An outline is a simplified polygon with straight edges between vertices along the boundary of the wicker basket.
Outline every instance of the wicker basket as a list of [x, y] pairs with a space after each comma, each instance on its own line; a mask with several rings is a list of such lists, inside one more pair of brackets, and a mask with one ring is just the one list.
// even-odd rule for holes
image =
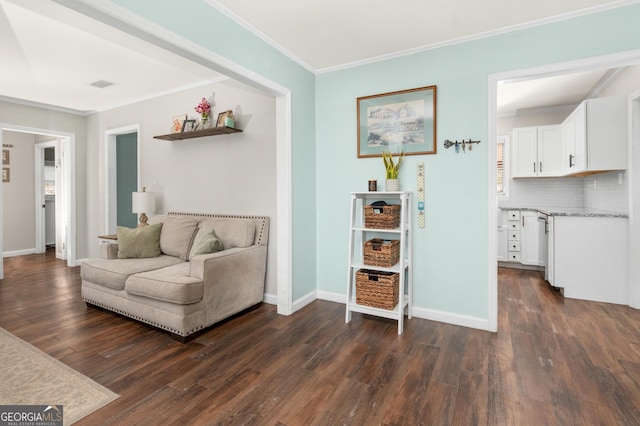
[[400, 205], [372, 206], [364, 206], [365, 226], [366, 228], [377, 229], [394, 229], [400, 226]]
[[356, 302], [361, 305], [391, 310], [395, 308], [398, 303], [399, 279], [399, 274], [397, 273], [361, 269], [356, 272]]
[[398, 240], [385, 240], [378, 238], [366, 241], [363, 245], [363, 256], [364, 264], [368, 265], [386, 267], [390, 267], [398, 263], [400, 254], [400, 245]]

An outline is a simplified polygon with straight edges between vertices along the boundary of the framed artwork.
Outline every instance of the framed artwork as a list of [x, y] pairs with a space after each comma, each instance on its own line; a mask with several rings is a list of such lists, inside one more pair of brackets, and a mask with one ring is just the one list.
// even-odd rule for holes
[[437, 145], [436, 132], [436, 85], [357, 98], [358, 133], [357, 148], [358, 158], [381, 157], [383, 152], [390, 152], [395, 155], [403, 151], [407, 155], [436, 154]]
[[183, 114], [183, 115], [174, 116], [172, 119], [171, 129], [171, 133], [181, 133], [183, 130], [183, 126], [184, 122], [187, 118], [187, 114]]
[[197, 126], [197, 122], [196, 119], [186, 119], [183, 121], [183, 125], [181, 131], [183, 132], [196, 130]]
[[3, 168], [2, 171], [2, 181], [3, 183], [7, 183], [10, 182], [10, 169], [8, 168]]
[[216, 127], [224, 127], [225, 125], [225, 119], [227, 115], [228, 111], [224, 111], [224, 112], [219, 113], [217, 120]]
[[9, 165], [10, 163], [10, 151], [8, 150], [2, 150], [2, 164], [5, 165]]

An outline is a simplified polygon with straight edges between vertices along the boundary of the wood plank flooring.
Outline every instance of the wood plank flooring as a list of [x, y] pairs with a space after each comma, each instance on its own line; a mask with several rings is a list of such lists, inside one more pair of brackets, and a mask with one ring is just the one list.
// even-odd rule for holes
[[538, 272], [499, 269], [499, 333], [490, 333], [416, 318], [406, 321], [404, 334], [399, 337], [393, 321], [353, 313], [352, 323], [344, 324], [344, 305], [318, 300], [291, 316], [277, 316], [275, 306], [265, 304], [206, 331], [188, 344], [177, 343], [166, 333], [106, 311], [88, 307], [80, 299], [79, 268], [68, 268], [49, 253], [5, 259], [5, 278], [0, 283], [0, 326], [121, 395], [118, 399], [80, 421], [78, 425], [114, 424], [121, 425], [206, 425], [229, 424], [292, 425], [625, 425], [640, 424], [640, 311], [623, 306], [566, 299], [550, 288]]

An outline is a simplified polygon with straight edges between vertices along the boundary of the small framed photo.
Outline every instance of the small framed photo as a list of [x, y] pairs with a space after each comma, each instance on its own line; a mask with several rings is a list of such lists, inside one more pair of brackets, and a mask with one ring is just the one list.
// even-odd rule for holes
[[198, 128], [197, 120], [193, 119], [186, 119], [183, 121], [182, 132], [194, 131]]
[[174, 116], [172, 119], [171, 129], [171, 133], [181, 133], [183, 128], [184, 121], [188, 119], [186, 114], [181, 114], [183, 115]]
[[3, 168], [2, 171], [2, 181], [3, 183], [7, 183], [10, 182], [10, 169], [8, 168]]
[[224, 127], [225, 123], [225, 119], [227, 115], [228, 111], [224, 111], [219, 114], [218, 117], [216, 125], [216, 127]]
[[2, 164], [5, 165], [9, 165], [10, 163], [10, 151], [8, 150], [2, 150]]

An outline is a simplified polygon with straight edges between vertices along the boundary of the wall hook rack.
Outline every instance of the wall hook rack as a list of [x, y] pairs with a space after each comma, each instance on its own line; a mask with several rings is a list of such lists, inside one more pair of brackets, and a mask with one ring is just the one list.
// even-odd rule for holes
[[446, 139], [443, 146], [447, 149], [453, 146], [455, 149], [456, 153], [459, 153], [461, 148], [464, 153], [466, 153], [467, 147], [470, 152], [473, 148], [473, 144], [478, 144], [482, 141], [479, 140], [475, 141], [470, 139], [466, 142], [464, 139], [460, 142], [456, 141], [458, 140], [453, 141]]

